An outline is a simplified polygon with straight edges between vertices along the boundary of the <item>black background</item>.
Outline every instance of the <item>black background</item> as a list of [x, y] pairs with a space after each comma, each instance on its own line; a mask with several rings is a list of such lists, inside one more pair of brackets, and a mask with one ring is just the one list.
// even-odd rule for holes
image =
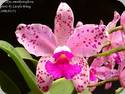
[[[99, 24], [100, 20], [103, 20], [105, 24], [112, 20], [114, 11], [118, 11], [121, 14], [124, 10], [125, 9], [123, 5], [119, 2], [115, 0], [34, 0], [34, 4], [32, 4], [32, 8], [30, 9], [17, 9], [17, 12], [15, 13], [0, 13], [0, 40], [4, 40], [9, 42], [10, 43], [14, 46], [21, 46], [17, 41], [14, 33], [17, 25], [20, 23], [30, 24], [33, 23], [40, 23], [45, 24], [52, 28], [53, 30], [54, 24], [54, 19], [56, 12], [57, 8], [61, 1], [66, 2], [67, 2], [72, 9], [74, 14], [75, 20], [74, 26], [76, 25], [77, 21], [81, 21], [85, 24], [89, 24], [93, 23], [95, 24]], [[8, 58], [10, 57], [7, 57], [6, 53], [5, 53], [0, 50], [0, 70], [4, 71], [8, 75], [12, 78], [11, 79], [15, 81], [21, 90], [22, 92], [22, 94], [26, 94], [29, 90], [23, 78], [19, 72], [17, 68], [11, 59]], [[104, 90], [102, 87], [98, 87], [98, 89], [96, 89], [94, 94], [100, 94], [101, 91], [101, 94], [113, 94], [114, 90], [118, 84], [119, 83], [115, 83], [114, 85], [113, 83], [113, 88], [109, 90], [105, 91]], [[31, 67], [35, 74], [35, 68], [30, 64]]]

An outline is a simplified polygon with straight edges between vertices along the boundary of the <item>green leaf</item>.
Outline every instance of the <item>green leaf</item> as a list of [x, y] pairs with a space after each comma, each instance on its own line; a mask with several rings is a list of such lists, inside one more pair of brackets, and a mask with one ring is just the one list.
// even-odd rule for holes
[[74, 88], [72, 82], [68, 80], [66, 80], [62, 78], [63, 79], [56, 80], [52, 85], [49, 92], [52, 94], [71, 94]]
[[38, 61], [32, 58], [32, 56], [22, 47], [16, 47], [15, 49], [22, 58], [25, 59], [32, 61], [32, 63], [36, 65]]
[[21, 92], [14, 82], [7, 76], [4, 72], [0, 71], [0, 85], [2, 89], [2, 90], [8, 94], [21, 94]]
[[31, 90], [34, 94], [42, 94], [40, 90], [38, 88], [36, 82], [35, 76], [29, 68], [21, 57], [11, 44], [8, 43], [8, 42], [0, 40], [0, 49], [1, 49], [7, 53], [13, 60], [21, 73], [25, 80], [27, 84]]

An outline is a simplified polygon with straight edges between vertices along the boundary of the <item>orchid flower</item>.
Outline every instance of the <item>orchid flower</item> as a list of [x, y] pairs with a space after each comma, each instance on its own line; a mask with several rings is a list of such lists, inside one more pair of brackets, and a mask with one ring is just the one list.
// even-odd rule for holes
[[[114, 70], [115, 64], [115, 62], [119, 63], [120, 61], [119, 57], [118, 59], [118, 54], [115, 53], [109, 56], [103, 57], [101, 57], [95, 58], [90, 67], [90, 83], [96, 83], [100, 80], [104, 80], [108, 79], [112, 77], [118, 76], [118, 72], [115, 68]], [[116, 35], [115, 37], [114, 34], [113, 34], [110, 34], [109, 37], [111, 44], [111, 45], [107, 46], [102, 49], [102, 52], [104, 52], [112, 48], [115, 46], [119, 45], [116, 43], [120, 43], [117, 41], [121, 41], [120, 38], [115, 39], [116, 37], [116, 36], [119, 36], [119, 31], [118, 34], [115, 34]], [[110, 30], [110, 29], [115, 27], [117, 23], [120, 18], [120, 17], [119, 13], [115, 11], [114, 13], [114, 17], [112, 21], [107, 24], [109, 25], [107, 25], [105, 30], [107, 31]], [[108, 88], [110, 84], [110, 87], [111, 85], [111, 83], [109, 84], [106, 84], [105, 87]], [[116, 33], [118, 32], [114, 32], [112, 33]], [[113, 44], [113, 47], [112, 47], [112, 46]]]
[[[124, 71], [125, 63], [124, 64], [125, 57], [125, 53], [124, 51], [122, 52], [113, 53], [110, 55], [105, 57], [97, 58], [93, 61], [90, 67], [90, 82], [92, 81], [94, 83], [93, 81], [95, 81], [96, 84], [99, 79], [101, 80], [105, 80], [109, 78], [115, 77], [116, 76], [120, 78], [121, 85], [125, 87], [124, 76], [125, 78], [124, 73], [125, 75]], [[109, 36], [111, 44], [103, 48], [102, 52], [104, 52], [113, 48], [119, 47], [125, 45], [125, 35], [124, 31], [119, 30], [119, 31], [111, 33]], [[114, 12], [114, 17], [112, 21], [110, 22], [109, 23], [106, 28], [107, 31], [112, 28], [114, 28], [119, 20], [120, 18], [120, 24], [123, 26], [125, 26], [125, 12], [122, 13], [121, 17], [121, 19], [119, 14], [118, 12]], [[111, 83], [107, 83], [105, 86], [106, 88], [110, 88], [111, 87]], [[119, 69], [114, 69], [114, 68], [117, 63], [119, 67]]]
[[56, 14], [55, 21], [54, 34], [52, 31], [48, 26], [40, 24], [33, 24], [29, 25], [21, 24], [17, 27], [16, 33], [19, 43], [21, 43], [25, 48], [30, 53], [36, 56], [41, 56], [41, 57], [38, 63], [36, 73], [37, 81], [39, 88], [43, 91], [48, 91], [53, 81], [55, 80], [63, 77], [67, 79], [72, 81], [77, 91], [80, 92], [84, 90], [87, 86], [89, 81], [89, 68], [87, 62], [84, 58], [85, 57], [89, 57], [98, 53], [99, 53], [102, 48], [108, 40], [108, 33], [104, 31], [105, 29], [105, 25], [101, 25], [89, 24], [83, 25], [81, 22], [77, 24], [76, 28], [73, 27], [74, 22], [74, 18], [73, 13], [70, 7], [65, 3], [61, 3], [58, 8]]
[[[125, 87], [125, 51], [121, 52], [119, 52], [119, 56], [121, 61], [119, 65], [119, 79], [122, 86]], [[123, 27], [124, 29], [125, 27], [125, 10], [121, 15], [120, 23]], [[122, 35], [122, 38], [121, 45], [125, 45], [125, 28], [124, 31], [121, 31]]]

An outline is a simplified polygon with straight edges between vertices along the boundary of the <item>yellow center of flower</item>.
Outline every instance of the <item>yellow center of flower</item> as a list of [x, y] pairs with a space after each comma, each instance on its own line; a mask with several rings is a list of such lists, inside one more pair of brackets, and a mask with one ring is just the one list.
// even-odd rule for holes
[[60, 57], [60, 58], [65, 59], [63, 58], [67, 58], [65, 54], [61, 54]]

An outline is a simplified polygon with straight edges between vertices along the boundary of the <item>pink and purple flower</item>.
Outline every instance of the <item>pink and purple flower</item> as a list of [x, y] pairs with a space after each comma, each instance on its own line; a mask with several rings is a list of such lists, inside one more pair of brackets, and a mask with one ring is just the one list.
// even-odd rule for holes
[[77, 91], [80, 92], [84, 90], [87, 86], [89, 82], [89, 67], [86, 60], [85, 61], [84, 57], [89, 57], [94, 55], [100, 52], [102, 48], [108, 40], [108, 34], [105, 30], [106, 26], [105, 25], [101, 25], [89, 24], [83, 25], [80, 21], [77, 25], [75, 29], [74, 26], [74, 16], [72, 11], [70, 7], [65, 3], [61, 3], [57, 9], [57, 13], [55, 18], [55, 22], [54, 33], [52, 31], [48, 26], [40, 24], [33, 24], [29, 25], [21, 24], [17, 27], [16, 34], [18, 40], [25, 48], [30, 53], [36, 56], [41, 56], [41, 57], [38, 63], [36, 73], [37, 82], [40, 89], [44, 91], [48, 91], [53, 81], [55, 80], [63, 77], [67, 79], [72, 81]]

